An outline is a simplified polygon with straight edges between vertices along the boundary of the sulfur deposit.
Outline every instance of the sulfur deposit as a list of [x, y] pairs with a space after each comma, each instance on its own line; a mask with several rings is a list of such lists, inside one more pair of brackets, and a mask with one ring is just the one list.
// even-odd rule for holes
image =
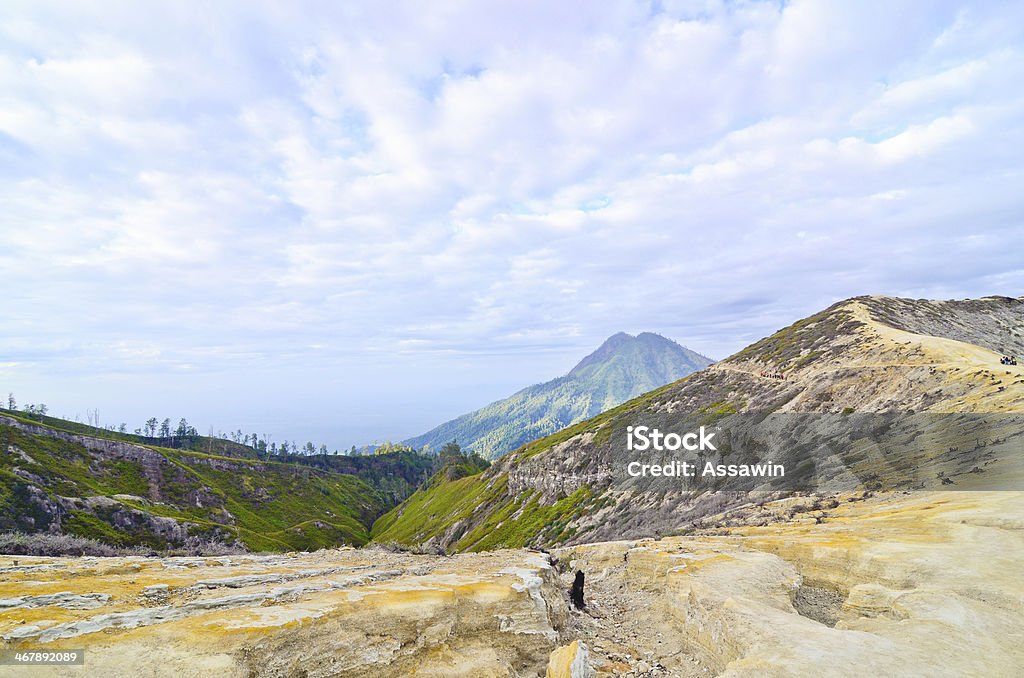
[[1024, 578], [1019, 567], [1024, 557], [1024, 503], [1019, 492], [946, 492], [877, 497], [821, 511], [819, 520], [730, 529], [721, 535], [610, 542], [577, 546], [557, 551], [558, 558], [588, 573], [588, 614], [573, 619], [591, 652], [591, 663], [600, 675], [621, 675], [641, 664], [664, 667], [646, 675], [754, 677], [767, 676], [1017, 676], [1024, 667]]
[[[383, 551], [346, 549], [284, 555], [251, 555], [209, 558], [78, 558], [0, 557], [0, 631], [6, 648], [85, 648], [86, 666], [33, 668], [31, 675], [48, 676], [407, 676], [483, 676], [544, 675], [568, 613], [554, 571], [545, 555], [526, 551], [504, 551], [451, 558], [387, 553]], [[0, 665], [0, 675], [24, 675], [25, 668]]]

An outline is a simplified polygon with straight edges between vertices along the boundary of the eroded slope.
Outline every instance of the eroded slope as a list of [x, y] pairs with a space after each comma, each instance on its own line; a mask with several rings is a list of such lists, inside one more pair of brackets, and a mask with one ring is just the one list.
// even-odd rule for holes
[[[442, 483], [419, 492], [376, 522], [372, 535], [379, 541], [428, 542], [453, 550], [478, 550], [505, 546], [546, 545], [663, 535], [715, 523], [714, 516], [749, 503], [741, 494], [623, 490], [615, 485], [614, 459], [621, 447], [621, 433], [628, 425], [686, 417], [711, 424], [738, 412], [777, 413], [1024, 413], [1024, 360], [1017, 366], [1000, 365], [1000, 353], [984, 346], [988, 337], [1017, 337], [1024, 327], [1024, 304], [1016, 299], [989, 298], [972, 302], [930, 302], [921, 319], [905, 312], [919, 302], [862, 296], [845, 301], [793, 325], [700, 372], [549, 437], [528, 444], [479, 475], [450, 484]], [[972, 464], [940, 466], [931, 479], [979, 487], [999, 474], [971, 477]], [[1021, 476], [1024, 455], [1001, 455], [1001, 477]], [[906, 326], [955, 336], [920, 335], [892, 326], [904, 315]], [[944, 314], [967, 313], [967, 319], [934, 320]]]

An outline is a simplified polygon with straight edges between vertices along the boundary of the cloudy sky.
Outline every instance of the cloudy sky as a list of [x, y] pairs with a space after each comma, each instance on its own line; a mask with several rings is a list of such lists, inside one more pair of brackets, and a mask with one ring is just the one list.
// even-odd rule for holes
[[75, 418], [96, 407], [104, 423], [184, 416], [201, 428], [242, 429], [337, 446], [406, 437], [528, 384], [558, 375], [615, 331], [654, 330], [717, 359], [838, 299], [868, 292], [937, 298], [1024, 294], [1024, 4], [1008, 2], [702, 2], [154, 3], [6, 1], [0, 14], [0, 390]]

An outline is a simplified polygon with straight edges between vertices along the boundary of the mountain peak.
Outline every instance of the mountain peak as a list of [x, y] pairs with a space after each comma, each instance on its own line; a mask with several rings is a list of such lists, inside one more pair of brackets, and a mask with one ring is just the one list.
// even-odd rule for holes
[[635, 336], [619, 331], [607, 339], [593, 352], [580, 361], [569, 373], [545, 383], [530, 386], [509, 397], [445, 423], [422, 435], [407, 441], [411, 446], [435, 448], [454, 438], [466, 448], [490, 458], [496, 458], [528, 441], [560, 430], [567, 426], [597, 414], [650, 390], [675, 381], [708, 365], [711, 361], [662, 336], [648, 332]]
[[606, 361], [609, 358], [624, 347], [636, 341], [637, 338], [625, 332], [619, 332], [612, 335], [607, 339], [595, 350], [582, 359], [569, 373], [570, 375], [592, 364]]
[[652, 332], [642, 332], [635, 336], [624, 332], [618, 332], [607, 339], [594, 351], [585, 357], [569, 372], [569, 376], [578, 375], [588, 368], [614, 359], [616, 355], [625, 355], [629, 359], [660, 351], [677, 355], [688, 362], [692, 362], [698, 369], [713, 361], [694, 352], [663, 336]]
[[[1024, 411], [1024, 371], [1000, 358], [1024, 355], [1024, 300], [1007, 297], [941, 301], [868, 296], [845, 300], [780, 330], [719, 363], [647, 396], [560, 434], [536, 440], [495, 464], [480, 479], [481, 488], [498, 487], [498, 478], [515, 479], [515, 492], [502, 493], [471, 511], [454, 510], [418, 539], [433, 538], [443, 548], [475, 548], [493, 544], [498, 521], [514, 515], [518, 531], [506, 530], [499, 545], [553, 546], [562, 542], [622, 540], [671, 534], [703, 524], [710, 513], [733, 520], [733, 510], [724, 510], [720, 501], [747, 502], [749, 498], [713, 490], [682, 501], [666, 501], [665, 492], [637, 484], [624, 493], [612, 487], [614, 455], [623, 450], [628, 426], [655, 423], [690, 431], [694, 423], [719, 421], [739, 413], [830, 416], [865, 423], [867, 414], [884, 414], [883, 426], [866, 425], [858, 445], [817, 424], [806, 427], [817, 439], [812, 450], [801, 444], [779, 446], [778, 453], [812, 479], [834, 477], [841, 484], [851, 480], [850, 468], [875, 482], [881, 473], [907, 468], [905, 490], [924, 483], [980, 488], [1020, 476], [1020, 459], [1012, 445], [997, 453], [985, 447], [1004, 444], [1019, 432], [1019, 418], [986, 419], [984, 425], [965, 425], [964, 415], [1000, 416]], [[567, 384], [625, 382], [631, 373], [617, 354]], [[900, 460], [898, 455], [871, 456], [884, 449], [873, 438], [892, 428], [901, 449], [920, 437], [929, 446]], [[550, 521], [567, 494], [592, 492], [594, 511], [580, 511], [567, 520]], [[942, 463], [941, 473], [923, 473], [919, 463]], [[782, 441], [804, 429], [803, 423], [791, 431], [776, 431]], [[895, 426], [893, 416], [926, 414]], [[409, 533], [399, 522], [388, 524], [393, 534]], [[751, 454], [772, 451], [767, 445], [747, 448]], [[985, 455], [977, 467], [969, 454]], [[447, 499], [450, 489], [430, 490]], [[759, 510], [750, 514], [751, 520], [764, 520]], [[429, 494], [417, 505], [432, 505]], [[553, 472], [564, 482], [551, 482]]]

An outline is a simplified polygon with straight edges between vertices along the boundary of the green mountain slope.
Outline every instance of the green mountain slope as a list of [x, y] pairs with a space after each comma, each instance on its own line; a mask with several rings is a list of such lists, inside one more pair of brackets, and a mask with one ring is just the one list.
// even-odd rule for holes
[[[48, 426], [8, 411], [0, 414], [0, 530], [75, 535], [117, 546], [143, 546], [156, 549], [201, 547], [212, 544], [238, 545], [253, 550], [307, 550], [337, 545], [366, 543], [373, 520], [408, 493], [429, 468], [430, 459], [416, 455], [413, 460], [386, 455], [362, 459], [324, 460], [322, 469], [309, 465], [316, 459], [295, 463], [207, 454], [183, 449], [172, 449], [129, 441], [122, 434], [87, 435], [81, 425], [47, 417]], [[345, 467], [346, 474], [331, 470], [332, 466]], [[385, 480], [376, 487], [366, 480], [374, 482], [378, 476]]]
[[[478, 475], [425, 487], [374, 523], [373, 538], [382, 542], [425, 543], [452, 551], [472, 551], [515, 546], [547, 546], [672, 534], [696, 528], [776, 519], [759, 513], [758, 502], [745, 492], [695, 491], [643, 484], [624, 485], [616, 481], [627, 425], [649, 424], [693, 430], [696, 425], [724, 426], [742, 417], [789, 416], [802, 425], [816, 423], [807, 413], [856, 424], [877, 413], [917, 413], [918, 419], [894, 420], [907, 428], [907, 441], [937, 435], [929, 426], [947, 414], [998, 417], [984, 422], [966, 421], [966, 428], [940, 427], [936, 458], [884, 457], [877, 448], [848, 446], [849, 438], [818, 438], [810, 452], [794, 448], [786, 465], [798, 474], [826, 460], [869, 477], [877, 470], [897, 475], [924, 466], [928, 471], [900, 489], [922, 486], [985, 489], [1001, 479], [1024, 477], [1020, 413], [1024, 413], [1024, 366], [1001, 365], [1001, 354], [1024, 354], [1024, 299], [993, 297], [970, 301], [940, 302], [858, 296], [789, 326], [708, 368], [557, 433], [523, 446]], [[817, 504], [813, 498], [793, 509], [812, 510]]]
[[466, 449], [489, 459], [495, 459], [527, 442], [559, 431], [570, 425], [596, 415], [643, 393], [676, 380], [711, 364], [711, 360], [652, 332], [634, 336], [618, 332], [562, 377], [526, 388], [509, 397], [445, 423], [422, 435], [406, 441], [411, 447], [435, 450], [453, 439]]

